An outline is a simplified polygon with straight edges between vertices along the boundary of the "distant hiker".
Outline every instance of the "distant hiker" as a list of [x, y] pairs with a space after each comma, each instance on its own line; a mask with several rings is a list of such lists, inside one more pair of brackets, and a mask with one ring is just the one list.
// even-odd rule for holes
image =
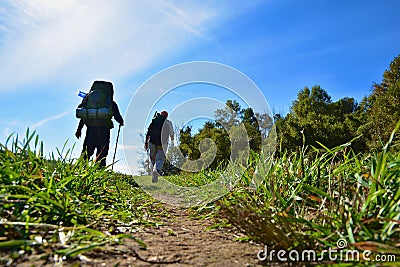
[[81, 119], [80, 120], [75, 136], [79, 139], [81, 136], [81, 131], [84, 125], [87, 127], [85, 139], [84, 140], [82, 153], [86, 159], [91, 157], [96, 149], [96, 155], [95, 162], [100, 161], [100, 166], [105, 167], [110, 143], [110, 131], [114, 126], [112, 120], [112, 116], [120, 125], [120, 127], [124, 125], [124, 121], [121, 115], [117, 104], [113, 99], [114, 90], [112, 82], [102, 81], [95, 81], [92, 86], [89, 93], [84, 98], [76, 111], [76, 117]]
[[165, 159], [165, 152], [168, 146], [168, 140], [170, 136], [172, 143], [174, 139], [174, 132], [172, 122], [169, 120], [167, 120], [168, 114], [167, 110], [160, 113], [156, 113], [149, 126], [147, 132], [145, 140], [145, 149], [150, 151], [150, 158], [152, 166], [152, 182], [157, 184], [158, 180], [158, 176], [162, 174], [162, 169]]

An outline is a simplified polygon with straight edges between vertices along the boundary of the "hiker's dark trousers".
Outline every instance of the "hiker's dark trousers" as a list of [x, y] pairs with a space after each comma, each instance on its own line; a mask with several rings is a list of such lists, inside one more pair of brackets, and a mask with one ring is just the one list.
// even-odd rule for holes
[[86, 158], [90, 158], [93, 154], [96, 149], [96, 161], [100, 161], [100, 166], [105, 167], [106, 165], [106, 158], [108, 154], [110, 139], [110, 129], [107, 127], [101, 127], [87, 126], [86, 136], [84, 141], [82, 153]]

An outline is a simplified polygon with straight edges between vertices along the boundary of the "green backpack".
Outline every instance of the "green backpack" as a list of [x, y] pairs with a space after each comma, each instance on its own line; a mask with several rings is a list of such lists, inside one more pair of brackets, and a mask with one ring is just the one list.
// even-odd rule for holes
[[86, 96], [76, 110], [76, 117], [82, 119], [85, 124], [91, 126], [103, 127], [107, 127], [112, 128], [113, 124], [111, 120], [113, 114], [112, 110], [113, 96], [113, 86], [111, 82], [101, 81], [95, 81], [92, 86], [89, 93]]

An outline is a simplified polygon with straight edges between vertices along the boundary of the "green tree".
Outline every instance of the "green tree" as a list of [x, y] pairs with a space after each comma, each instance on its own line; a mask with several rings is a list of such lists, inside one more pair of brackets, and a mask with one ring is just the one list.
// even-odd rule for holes
[[[248, 108], [242, 109], [239, 103], [235, 100], [228, 100], [224, 109], [218, 109], [214, 112], [215, 122], [208, 121], [200, 128], [196, 134], [193, 134], [190, 127], [180, 130], [180, 148], [184, 157], [190, 161], [186, 162], [188, 169], [198, 169], [209, 163], [213, 156], [213, 162], [209, 164], [209, 168], [214, 169], [220, 166], [226, 165], [231, 158], [239, 159], [240, 155], [246, 155], [250, 150], [257, 152], [261, 152], [261, 145], [262, 135], [266, 136], [272, 127], [272, 118], [267, 114], [255, 114], [252, 108]], [[231, 150], [234, 146], [234, 151]]]
[[189, 158], [193, 154], [193, 150], [195, 150], [194, 144], [194, 140], [191, 134], [192, 132], [192, 128], [188, 126], [188, 127], [185, 128], [180, 130], [179, 139], [179, 147], [182, 153], [185, 158]]
[[217, 109], [214, 113], [215, 119], [219, 127], [220, 126], [227, 127], [231, 127], [240, 123], [241, 113], [241, 108], [239, 103], [235, 100], [227, 100], [225, 108], [221, 109]]
[[319, 86], [315, 85], [310, 89], [306, 87], [298, 93], [298, 98], [292, 104], [290, 113], [284, 118], [276, 117], [276, 124], [279, 141], [278, 143], [282, 149], [292, 151], [296, 150], [303, 145], [311, 145], [316, 147], [320, 147], [319, 143], [329, 147], [333, 147], [349, 141], [355, 137], [356, 131], [353, 117], [358, 105], [354, 99], [348, 97], [341, 99], [336, 102], [332, 102], [331, 98], [327, 92]]
[[[391, 62], [388, 69], [384, 72], [382, 81], [379, 84], [375, 83], [371, 94], [363, 100], [362, 107], [364, 114], [359, 114], [365, 122], [360, 128], [359, 132], [364, 134], [368, 147], [373, 150], [381, 148], [382, 144], [386, 143], [397, 122], [400, 120], [400, 54]], [[395, 144], [399, 144], [399, 138], [395, 137]]]
[[[261, 144], [262, 138], [267, 136], [272, 127], [272, 118], [267, 114], [263, 114], [255, 113], [251, 107], [242, 109], [239, 103], [235, 100], [227, 100], [225, 109], [218, 109], [214, 112], [217, 123], [217, 127], [222, 127], [229, 128], [233, 127], [237, 127], [241, 124], [243, 124], [245, 128], [246, 132], [244, 137], [240, 139], [240, 136], [236, 136], [236, 140], [242, 139], [241, 142], [240, 143], [248, 141], [250, 149], [251, 150], [258, 153], [261, 149]], [[240, 129], [233, 130], [231, 134], [237, 133], [242, 133], [244, 132]]]
[[201, 170], [206, 166], [209, 168], [214, 169], [222, 164], [226, 164], [230, 157], [231, 145], [227, 131], [222, 127], [217, 127], [216, 123], [208, 121], [204, 125], [203, 127], [199, 129], [197, 133], [192, 136], [191, 128], [187, 127], [185, 130], [181, 130], [180, 141], [180, 149], [187, 160], [184, 166], [184, 169], [191, 170]]
[[[258, 126], [259, 126], [259, 130], [261, 134], [263, 139], [267, 138], [268, 135], [272, 129], [274, 125], [274, 119], [267, 113], [255, 113], [255, 117], [257, 118]], [[275, 118], [276, 121], [279, 118]]]
[[242, 124], [243, 122], [248, 136], [249, 144], [251, 150], [258, 153], [261, 149], [261, 133], [258, 121], [254, 112], [252, 108], [242, 109]]

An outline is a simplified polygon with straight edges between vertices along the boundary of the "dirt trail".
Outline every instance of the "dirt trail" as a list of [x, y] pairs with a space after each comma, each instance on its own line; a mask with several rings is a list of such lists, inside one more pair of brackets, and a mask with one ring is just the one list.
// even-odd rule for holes
[[168, 212], [169, 216], [161, 217], [162, 226], [147, 226], [132, 235], [142, 240], [147, 245], [146, 249], [140, 247], [136, 241], [129, 239], [124, 239], [122, 244], [97, 248], [73, 259], [65, 261], [61, 260], [57, 263], [52, 259], [48, 259], [27, 257], [21, 262], [13, 266], [64, 266], [142, 266], [166, 266], [170, 267], [187, 266], [221, 266], [225, 267], [246, 266], [262, 266], [260, 261], [257, 258], [257, 253], [263, 246], [244, 241], [234, 240], [242, 235], [232, 227], [217, 228], [213, 227], [213, 219], [197, 219], [190, 216], [186, 209], [179, 208], [163, 205]]
[[212, 219], [195, 219], [190, 217], [186, 210], [167, 206], [170, 216], [167, 218], [162, 218], [163, 225], [156, 227], [147, 227], [134, 235], [146, 243], [148, 249], [141, 249], [135, 241], [126, 239], [123, 244], [108, 252], [100, 253], [93, 252], [93, 255], [87, 254], [87, 258], [88, 262], [81, 266], [113, 266], [118, 263], [121, 266], [221, 266], [229, 267], [234, 266], [261, 266], [257, 258], [257, 252], [263, 247], [247, 242], [242, 242], [234, 240], [241, 235], [232, 228], [212, 229], [207, 228], [213, 225]]

